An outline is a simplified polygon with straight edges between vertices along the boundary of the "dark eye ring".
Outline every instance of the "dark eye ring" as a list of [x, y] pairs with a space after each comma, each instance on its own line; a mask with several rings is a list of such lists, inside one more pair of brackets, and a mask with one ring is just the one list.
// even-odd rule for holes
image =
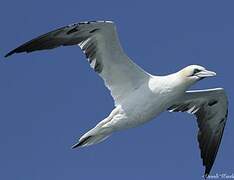
[[193, 75], [194, 74], [195, 74], [199, 72], [201, 72], [201, 70], [199, 69], [194, 69]]
[[203, 71], [199, 69], [194, 69], [193, 74], [190, 76], [193, 76], [197, 73]]

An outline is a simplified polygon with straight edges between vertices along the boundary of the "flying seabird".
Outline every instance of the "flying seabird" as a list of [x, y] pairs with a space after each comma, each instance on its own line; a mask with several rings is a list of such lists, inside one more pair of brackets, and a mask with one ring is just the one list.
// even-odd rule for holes
[[204, 67], [197, 65], [190, 65], [175, 73], [164, 76], [158, 76], [152, 75], [146, 72], [130, 60], [128, 56], [124, 53], [119, 41], [115, 25], [112, 21], [89, 21], [87, 22], [82, 22], [66, 26], [47, 33], [36, 38], [22, 45], [5, 55], [7, 57], [15, 53], [27, 52], [27, 53], [38, 50], [52, 49], [61, 46], [78, 45], [84, 53], [94, 71], [98, 73], [103, 80], [106, 86], [110, 91], [115, 103], [115, 107], [109, 115], [100, 122], [92, 129], [83, 135], [79, 140], [72, 148], [88, 146], [99, 143], [109, 137], [113, 132], [138, 126], [151, 120], [164, 111], [175, 112], [187, 112], [195, 115], [199, 129], [197, 137], [205, 170], [205, 178], [209, 175], [218, 151], [227, 119], [228, 107], [227, 97], [225, 91], [221, 88], [201, 90], [187, 91], [191, 86], [203, 78], [215, 76], [216, 72], [208, 71]]

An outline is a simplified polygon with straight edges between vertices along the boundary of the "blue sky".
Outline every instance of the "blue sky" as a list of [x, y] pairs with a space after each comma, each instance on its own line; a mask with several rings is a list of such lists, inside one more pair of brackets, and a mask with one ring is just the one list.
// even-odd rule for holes
[[150, 73], [161, 75], [174, 72], [190, 64], [200, 64], [218, 73], [217, 77], [204, 80], [195, 85], [192, 89], [199, 89], [219, 87], [225, 88], [229, 98], [229, 116], [221, 146], [213, 168], [211, 174], [220, 173], [234, 173], [233, 159], [234, 147], [233, 97], [234, 39], [234, 20], [233, 1], [135, 1], [79, 1], [75, 0], [57, 1], [42, 0], [38, 1], [26, 0], [17, 1], [11, 0], [2, 0], [0, 8], [1, 31], [0, 56], [0, 146], [0, 179], [21, 180], [29, 179], [34, 180], [95, 179], [171, 179], [186, 179], [195, 180], [200, 179], [204, 171], [196, 138], [197, 128], [195, 119], [188, 114], [178, 113], [165, 113], [149, 123], [137, 128], [115, 134], [106, 141], [95, 146], [77, 150], [71, 150], [70, 146], [75, 143], [80, 136], [109, 114], [113, 107], [112, 99], [107, 89], [103, 85], [103, 81], [92, 71], [80, 50], [76, 47], [70, 47], [60, 48], [52, 51], [38, 52], [29, 55], [21, 54], [13, 56], [8, 59], [3, 58], [4, 54], [22, 43], [41, 34], [61, 26], [76, 22], [90, 20], [112, 20], [116, 23], [122, 45], [126, 52], [137, 64]]

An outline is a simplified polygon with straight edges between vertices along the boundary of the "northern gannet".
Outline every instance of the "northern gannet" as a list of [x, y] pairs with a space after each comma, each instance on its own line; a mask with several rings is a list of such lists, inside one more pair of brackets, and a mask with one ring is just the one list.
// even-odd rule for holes
[[191, 65], [186, 67], [178, 72], [165, 76], [157, 76], [149, 74], [132, 62], [122, 49], [118, 38], [116, 28], [113, 22], [109, 21], [87, 21], [66, 26], [55, 30], [40, 36], [28, 42], [9, 52], [5, 57], [9, 56], [15, 53], [27, 52], [27, 53], [38, 50], [51, 49], [61, 46], [78, 45], [82, 50], [86, 56], [90, 65], [103, 79], [106, 86], [110, 91], [115, 103], [115, 107], [108, 117], [101, 121], [92, 129], [83, 135], [79, 140], [72, 148], [88, 146], [98, 143], [106, 139], [114, 132], [138, 126], [151, 120], [164, 111], [177, 112], [187, 112], [196, 116], [199, 129], [197, 136], [205, 170], [205, 177], [208, 176], [215, 160], [222, 137], [227, 118], [228, 110], [227, 98], [224, 90], [221, 88], [202, 90], [187, 91], [191, 86], [200, 80], [207, 77], [215, 76], [216, 72], [208, 71], [204, 67], [197, 65]]

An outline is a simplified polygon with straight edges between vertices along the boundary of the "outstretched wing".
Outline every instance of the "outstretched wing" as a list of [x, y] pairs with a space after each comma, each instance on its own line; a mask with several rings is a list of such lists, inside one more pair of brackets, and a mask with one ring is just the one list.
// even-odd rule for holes
[[199, 145], [201, 152], [201, 157], [203, 160], [203, 165], [206, 167], [205, 172], [205, 176], [206, 178], [209, 174], [215, 160], [220, 144], [225, 126], [227, 118], [228, 112], [228, 104], [226, 95], [223, 89], [219, 88], [215, 89], [212, 89], [196, 91], [187, 91], [184, 97], [177, 103], [172, 106], [168, 109], [171, 112], [187, 112], [195, 115], [196, 116], [199, 129], [198, 136]]
[[114, 23], [109, 21], [90, 21], [88, 22], [83, 22], [70, 25], [60, 28], [40, 36], [28, 42], [9, 52], [5, 57], [9, 56], [15, 53], [27, 52], [28, 53], [34, 51], [40, 50], [51, 49], [61, 46], [75, 45], [79, 45], [82, 50], [85, 54], [91, 66], [104, 80], [105, 84], [111, 92], [111, 94], [115, 101], [115, 105], [120, 104], [123, 99], [130, 93], [136, 89], [144, 82], [149, 78], [149, 74], [144, 71], [130, 60], [124, 52], [121, 46], [119, 41]]

